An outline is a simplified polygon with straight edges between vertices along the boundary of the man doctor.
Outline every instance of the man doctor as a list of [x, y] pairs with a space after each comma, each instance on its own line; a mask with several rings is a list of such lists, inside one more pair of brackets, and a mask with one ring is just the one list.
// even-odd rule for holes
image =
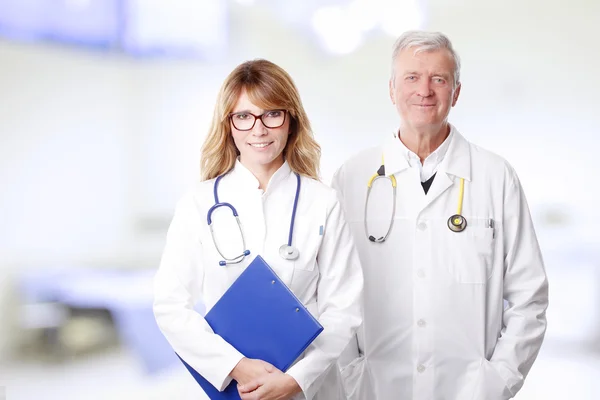
[[459, 59], [446, 35], [435, 32], [409, 31], [400, 37], [394, 46], [389, 93], [400, 117], [399, 129], [380, 146], [368, 149], [349, 159], [335, 174], [333, 185], [339, 193], [356, 241], [364, 270], [365, 314], [356, 342], [340, 361], [349, 399], [372, 400], [407, 399], [424, 400], [498, 400], [511, 398], [519, 391], [539, 351], [545, 333], [549, 286], [525, 196], [516, 173], [506, 160], [467, 141], [448, 121], [449, 110], [457, 103], [461, 88]]

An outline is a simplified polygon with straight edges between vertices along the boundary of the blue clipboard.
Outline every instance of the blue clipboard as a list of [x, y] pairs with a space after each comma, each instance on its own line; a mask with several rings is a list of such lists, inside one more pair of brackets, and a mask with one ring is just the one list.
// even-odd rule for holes
[[[322, 326], [311, 314], [264, 260], [261, 256], [257, 256], [223, 295], [210, 311], [206, 314], [205, 319], [214, 331], [246, 357], [264, 360], [285, 372], [323, 330]], [[237, 382], [234, 381], [221, 393], [178, 355], [180, 359], [211, 400], [228, 399], [240, 400], [237, 388]]]

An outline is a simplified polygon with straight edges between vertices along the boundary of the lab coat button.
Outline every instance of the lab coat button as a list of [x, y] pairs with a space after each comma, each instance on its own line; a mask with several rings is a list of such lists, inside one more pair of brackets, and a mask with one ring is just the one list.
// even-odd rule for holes
[[417, 276], [420, 278], [424, 278], [425, 277], [425, 273], [423, 269], [419, 269], [417, 272]]
[[426, 367], [424, 365], [420, 365], [417, 367], [417, 371], [420, 373], [423, 373], [425, 371]]
[[417, 325], [420, 327], [425, 327], [426, 325], [426, 321], [422, 319], [420, 319], [417, 321]]
[[424, 222], [420, 222], [417, 226], [419, 230], [423, 231], [427, 229], [427, 224]]

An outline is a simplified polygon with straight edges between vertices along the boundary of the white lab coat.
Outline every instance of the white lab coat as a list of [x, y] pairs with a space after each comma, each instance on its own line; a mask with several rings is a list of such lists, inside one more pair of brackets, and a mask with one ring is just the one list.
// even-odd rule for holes
[[[159, 327], [176, 352], [214, 386], [222, 391], [230, 382], [229, 373], [244, 356], [213, 332], [203, 317], [193, 307], [201, 301], [209, 311], [255, 256], [260, 254], [324, 327], [323, 331], [287, 373], [296, 379], [304, 393], [294, 398], [328, 400], [345, 398], [335, 362], [361, 323], [363, 278], [358, 256], [335, 191], [317, 181], [302, 176], [292, 244], [300, 250], [299, 259], [290, 261], [279, 256], [279, 247], [287, 242], [296, 186], [296, 177], [286, 162], [272, 177], [265, 192], [258, 188], [258, 180], [238, 161], [232, 171], [223, 177], [218, 188], [219, 201], [231, 203], [237, 210], [242, 224], [247, 249], [252, 253], [239, 264], [219, 266], [220, 257], [213, 243], [207, 223], [207, 211], [215, 202], [213, 194], [214, 179], [200, 183], [178, 203], [167, 237], [166, 244], [155, 282], [154, 312]], [[229, 258], [241, 254], [243, 246], [236, 221], [228, 207], [220, 207], [212, 215], [215, 237], [223, 254]], [[208, 398], [198, 386], [198, 398]]]
[[[362, 262], [365, 282], [365, 302], [364, 323], [358, 334], [361, 357], [352, 360], [352, 349], [347, 350], [340, 361], [349, 398], [363, 400], [498, 400], [512, 398], [520, 388], [540, 348], [546, 328], [545, 312], [548, 304], [548, 286], [542, 258], [524, 195], [515, 171], [505, 160], [470, 143], [453, 128], [455, 134], [426, 196], [421, 185], [418, 166], [411, 169], [398, 137], [390, 137], [384, 144], [365, 151], [350, 159], [336, 172], [333, 185], [340, 193], [348, 221], [352, 229]], [[396, 215], [390, 237], [382, 244], [370, 242], [365, 235], [364, 214], [367, 182], [381, 164], [383, 153], [385, 162], [385, 173], [397, 179]], [[378, 179], [373, 186], [369, 204], [368, 220], [370, 235], [383, 236], [387, 230], [392, 210], [392, 194], [390, 180]], [[468, 222], [466, 230], [459, 233], [451, 232], [446, 225], [449, 216], [456, 213], [459, 196], [459, 178], [465, 178], [463, 213]]]

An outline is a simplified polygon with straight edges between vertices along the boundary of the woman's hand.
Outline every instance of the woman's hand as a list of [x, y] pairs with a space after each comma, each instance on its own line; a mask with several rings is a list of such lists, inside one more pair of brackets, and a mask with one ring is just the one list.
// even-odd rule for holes
[[296, 394], [301, 392], [301, 388], [293, 377], [278, 370], [274, 372], [260, 377], [245, 385], [238, 385], [238, 391], [242, 400], [288, 400]]
[[258, 359], [243, 358], [230, 373], [230, 376], [240, 385], [245, 385], [254, 381], [262, 377], [275, 372], [279, 370], [268, 362]]

